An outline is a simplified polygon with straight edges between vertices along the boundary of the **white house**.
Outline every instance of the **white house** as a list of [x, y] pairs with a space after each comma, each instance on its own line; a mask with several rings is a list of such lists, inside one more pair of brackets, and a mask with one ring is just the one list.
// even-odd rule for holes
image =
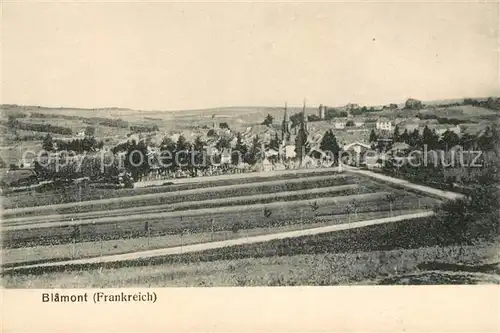
[[295, 146], [294, 144], [286, 144], [284, 148], [285, 148], [285, 159], [292, 158], [296, 157]]
[[381, 130], [392, 131], [393, 129], [392, 122], [390, 119], [383, 117], [381, 117], [377, 119], [376, 125], [376, 129]]
[[266, 171], [264, 172], [272, 171], [273, 169], [273, 164], [266, 158], [263, 159], [255, 164], [254, 169], [257, 171]]
[[231, 163], [231, 150], [229, 149], [223, 149], [221, 153], [221, 164], [227, 164]]
[[335, 120], [334, 124], [334, 128], [337, 129], [344, 129], [346, 127], [347, 119], [343, 118], [339, 118]]
[[367, 144], [360, 142], [352, 142], [352, 143], [344, 145], [342, 148], [343, 151], [354, 151], [354, 152], [359, 154], [360, 153], [363, 151], [370, 150], [371, 148], [371, 146]]
[[269, 148], [269, 149], [265, 151], [265, 157], [269, 157], [278, 156], [279, 154], [279, 152], [273, 149]]
[[354, 143], [347, 144], [342, 147], [342, 151], [348, 155], [343, 157], [343, 162], [348, 164], [355, 165], [359, 165], [363, 163], [367, 156], [367, 153], [371, 151], [371, 146], [367, 144], [359, 142], [352, 142]]
[[394, 143], [390, 151], [393, 152], [402, 152], [410, 148], [410, 147], [411, 146], [406, 143], [401, 142], [398, 142]]
[[353, 119], [354, 125], [356, 127], [361, 127], [363, 126], [365, 122], [363, 118], [357, 117]]

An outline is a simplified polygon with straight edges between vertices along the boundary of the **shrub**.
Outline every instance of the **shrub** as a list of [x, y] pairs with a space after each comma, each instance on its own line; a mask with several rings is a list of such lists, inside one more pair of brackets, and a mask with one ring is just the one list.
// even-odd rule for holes
[[500, 197], [498, 194], [498, 190], [494, 185], [486, 184], [478, 185], [466, 198], [447, 201], [436, 209], [438, 216], [438, 221], [436, 233], [441, 243], [446, 244], [472, 244], [479, 240], [490, 240], [494, 239], [500, 235]]
[[231, 229], [233, 233], [237, 233], [241, 228], [241, 223], [237, 222], [234, 222], [231, 227]]

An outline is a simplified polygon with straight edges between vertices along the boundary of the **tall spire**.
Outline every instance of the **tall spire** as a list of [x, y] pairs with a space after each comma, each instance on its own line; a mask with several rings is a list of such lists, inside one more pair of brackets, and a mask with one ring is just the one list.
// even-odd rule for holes
[[308, 121], [308, 120], [306, 112], [306, 101], [305, 97], [303, 102], [302, 119], [302, 127], [304, 131], [306, 134], [307, 136], [308, 130], [308, 125], [307, 127]]
[[302, 111], [303, 121], [306, 122], [308, 121], [306, 111], [306, 100], [304, 97], [303, 104], [303, 109]]
[[287, 141], [290, 135], [290, 124], [289, 117], [287, 109], [287, 102], [285, 102], [284, 115], [284, 117], [282, 125], [282, 139]]

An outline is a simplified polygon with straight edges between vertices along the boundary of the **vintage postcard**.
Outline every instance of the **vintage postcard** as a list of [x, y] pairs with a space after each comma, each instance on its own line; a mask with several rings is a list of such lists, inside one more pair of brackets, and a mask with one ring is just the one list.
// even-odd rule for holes
[[[184, 309], [164, 298], [170, 287], [182, 287], [174, 292], [199, 293], [210, 299], [208, 309], [215, 310], [214, 300], [226, 299], [221, 309], [243, 307], [243, 299], [265, 294], [290, 300], [297, 289], [322, 295], [354, 292], [365, 308], [387, 297], [380, 290], [404, 291], [418, 285], [430, 286], [411, 295], [426, 294], [437, 285], [478, 285], [493, 288], [482, 296], [500, 296], [500, 129], [499, 6], [498, 2], [118, 2], [28, 2], [2, 2], [2, 86], [0, 120], [1, 238], [2, 293], [23, 295], [34, 300], [40, 321], [45, 310], [94, 305], [93, 315], [105, 314], [95, 304], [160, 304], [187, 316]], [[500, 329], [499, 297], [480, 318], [485, 326], [470, 326], [480, 331]], [[361, 329], [353, 315], [348, 326], [321, 326], [342, 331]], [[334, 315], [339, 321], [357, 306], [350, 301]], [[5, 295], [4, 308], [24, 304]], [[5, 326], [8, 331], [37, 329], [30, 326]], [[265, 317], [270, 326], [257, 326], [274, 332], [272, 317]], [[284, 287], [288, 288], [219, 288], [214, 287]], [[81, 331], [96, 331], [83, 325]]]

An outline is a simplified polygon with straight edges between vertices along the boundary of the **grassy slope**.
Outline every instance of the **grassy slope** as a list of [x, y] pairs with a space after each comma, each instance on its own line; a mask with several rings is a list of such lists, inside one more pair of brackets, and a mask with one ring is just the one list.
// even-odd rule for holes
[[[158, 266], [115, 268], [74, 272], [46, 273], [39, 275], [3, 276], [3, 282], [5, 287], [26, 288], [42, 288], [127, 287], [212, 286], [273, 286], [378, 284], [389, 278], [419, 272], [423, 275], [419, 268], [422, 264], [430, 260], [461, 264], [475, 264], [491, 260], [490, 250], [492, 244], [484, 244], [477, 246], [464, 246], [436, 247], [402, 250], [363, 252], [358, 253], [316, 254], [260, 258], [249, 258], [233, 260], [223, 260], [214, 262], [178, 263]], [[494, 276], [486, 275], [473, 279], [463, 274], [456, 279], [449, 281], [442, 279], [431, 281], [430, 284], [451, 282], [456, 283], [500, 283]]]

